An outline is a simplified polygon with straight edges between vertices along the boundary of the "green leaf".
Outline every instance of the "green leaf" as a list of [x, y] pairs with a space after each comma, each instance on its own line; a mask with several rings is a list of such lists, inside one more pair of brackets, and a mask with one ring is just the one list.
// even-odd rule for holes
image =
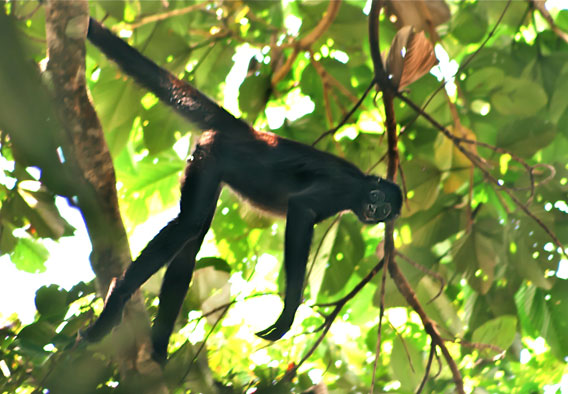
[[[183, 71], [189, 59], [191, 52], [187, 36], [183, 36], [176, 33], [172, 27], [173, 23], [161, 23], [143, 26], [135, 31], [134, 37], [137, 39], [134, 46], [139, 48], [143, 48], [144, 55], [151, 59], [159, 65], [167, 69], [175, 75], [179, 76], [179, 73]], [[145, 28], [147, 31], [140, 31]]]
[[455, 198], [451, 196], [441, 197], [430, 209], [418, 212], [404, 220], [408, 224], [408, 228], [411, 232], [413, 246], [421, 246], [428, 247], [437, 243], [445, 240], [461, 231], [465, 222], [465, 211], [455, 208]]
[[153, 106], [142, 114], [143, 120], [142, 122], [143, 126], [144, 145], [148, 148], [150, 155], [153, 156], [165, 150], [170, 149], [176, 141], [174, 136], [177, 131], [183, 134], [188, 130], [194, 129], [191, 124], [176, 114], [173, 114], [171, 109], [162, 104], [158, 104]]
[[207, 47], [200, 50], [197, 50], [192, 53], [192, 58], [201, 59], [201, 55], [206, 57], [196, 66], [192, 83], [214, 99], [218, 98], [222, 92], [221, 90], [222, 84], [233, 65], [232, 59], [235, 52], [234, 46], [221, 43], [217, 43], [213, 48]]
[[565, 115], [568, 108], [568, 72], [564, 72], [564, 73], [560, 75], [556, 81], [555, 89], [552, 95], [549, 108], [550, 120], [553, 124], [557, 124], [564, 114]]
[[[181, 347], [172, 354], [165, 370], [165, 377], [167, 382], [173, 386], [178, 385], [180, 381], [184, 381], [184, 385], [193, 392], [200, 393], [213, 393], [218, 392], [213, 375], [208, 363], [207, 352], [200, 351], [202, 344], [198, 343], [194, 345], [187, 340]], [[189, 364], [193, 365], [191, 369], [186, 368]]]
[[186, 163], [171, 151], [162, 152], [159, 156], [147, 157], [132, 165], [132, 158], [128, 151], [124, 151], [117, 160], [117, 178], [122, 184], [119, 194], [128, 217], [136, 225], [146, 220], [149, 214], [161, 211], [179, 200], [180, 179]]
[[362, 47], [364, 42], [361, 38], [367, 36], [367, 18], [360, 6], [362, 3], [351, 4], [344, 2], [341, 6], [340, 10], [333, 22], [332, 28], [329, 29], [330, 35], [334, 42], [333, 47], [338, 48], [345, 51], [349, 50], [350, 61], [353, 61], [353, 57], [359, 57], [363, 58]]
[[300, 86], [303, 94], [310, 97], [315, 103], [321, 102], [323, 99], [323, 87], [321, 79], [318, 74], [313, 65], [309, 64], [308, 66], [304, 68], [301, 75]]
[[390, 366], [396, 379], [401, 383], [401, 387], [408, 392], [414, 392], [423, 378], [425, 371], [424, 363], [421, 349], [415, 339], [409, 338], [402, 339], [397, 335], [393, 342], [393, 346], [391, 354]]
[[[553, 284], [553, 278], [546, 278], [545, 273], [549, 270], [555, 270], [559, 264], [561, 256], [554, 250], [547, 250], [546, 245], [550, 244], [550, 236], [537, 224], [533, 221], [526, 220], [524, 215], [519, 214], [517, 215], [510, 215], [510, 220], [507, 225], [505, 233], [507, 234], [506, 242], [508, 242], [508, 259], [511, 265], [521, 278], [528, 280], [536, 286], [549, 290]], [[533, 213], [549, 228], [553, 227], [552, 219], [549, 214], [544, 211], [533, 210]]]
[[310, 270], [307, 278], [309, 285], [311, 295], [315, 299], [322, 294], [320, 290], [325, 277], [330, 258], [334, 247], [339, 225], [339, 221], [333, 219], [329, 219], [316, 225], [314, 229], [314, 233], [310, 250], [310, 255], [308, 259], [308, 270]]
[[247, 224], [241, 217], [239, 200], [225, 188], [221, 195], [212, 224], [213, 231], [217, 240], [217, 247], [221, 256], [231, 263], [236, 262], [242, 262], [249, 257], [252, 249], [247, 240], [243, 235], [248, 233], [249, 229]]
[[105, 133], [106, 140], [113, 155], [117, 155], [126, 144], [130, 135], [133, 122], [138, 113], [142, 108], [140, 101], [145, 92], [131, 80], [125, 83], [120, 83], [116, 80], [118, 71], [109, 67], [101, 68], [99, 80], [91, 89], [97, 113], [101, 120]]
[[44, 346], [50, 343], [55, 335], [55, 329], [56, 327], [46, 321], [38, 321], [26, 326], [18, 333], [17, 340], [19, 344], [24, 350], [36, 353], [43, 354], [45, 353]]
[[[517, 320], [516, 316], [507, 315], [498, 317], [487, 322], [475, 330], [472, 336], [472, 342], [475, 343], [491, 345], [496, 347], [503, 351], [507, 350], [513, 343], [517, 330]], [[481, 353], [483, 357], [489, 358], [497, 355], [499, 351], [487, 348], [482, 348]]]
[[502, 86], [504, 82], [505, 73], [502, 68], [492, 67], [485, 67], [474, 71], [466, 78], [464, 86], [467, 91], [473, 93], [471, 94], [482, 96]]
[[506, 77], [502, 84], [502, 88], [491, 96], [491, 102], [497, 111], [505, 115], [512, 115], [525, 118], [539, 114], [546, 105], [548, 101], [548, 97], [542, 86], [535, 82], [530, 80], [510, 77]]
[[556, 134], [556, 128], [552, 123], [539, 117], [534, 117], [521, 120], [517, 119], [505, 125], [498, 133], [496, 145], [516, 155], [524, 157], [530, 157], [543, 148], [552, 142]]
[[46, 268], [44, 264], [49, 256], [49, 253], [43, 244], [30, 238], [19, 238], [19, 241], [11, 255], [11, 261], [15, 264], [18, 269], [26, 272], [35, 273], [44, 272]]
[[68, 295], [67, 291], [56, 285], [52, 285], [48, 286], [43, 286], [36, 292], [35, 303], [38, 313], [44, 318], [51, 322], [59, 322], [64, 318], [66, 313], [67, 313], [68, 307], [67, 299]]
[[558, 280], [551, 291], [545, 291], [536, 287], [525, 284], [519, 289], [515, 295], [515, 301], [518, 311], [518, 315], [524, 330], [534, 337], [543, 336], [550, 346], [551, 350], [560, 361], [568, 357], [568, 338], [565, 333], [568, 332], [568, 320], [567, 316], [568, 306], [568, 280]]
[[360, 232], [360, 225], [353, 216], [343, 216], [340, 221], [334, 244], [329, 261], [329, 265], [325, 273], [322, 285], [321, 292], [326, 296], [335, 294], [342, 290], [354, 271], [355, 267], [363, 257], [365, 249], [365, 245]]
[[563, 9], [558, 12], [558, 13], [556, 17], [556, 23], [559, 28], [564, 31], [568, 30], [568, 10], [564, 9]]
[[221, 289], [227, 284], [230, 277], [231, 268], [225, 260], [213, 257], [209, 257], [198, 260], [191, 283], [189, 294], [190, 302], [193, 305], [194, 309], [200, 308], [203, 303], [216, 292]]
[[15, 208], [30, 221], [31, 226], [37, 233], [37, 237], [58, 239], [62, 236], [68, 236], [73, 234], [74, 228], [60, 215], [59, 211], [55, 205], [55, 200], [54, 195], [43, 190], [37, 191], [32, 191], [24, 189], [20, 184], [18, 188], [18, 196], [15, 200]]
[[457, 38], [462, 44], [468, 44], [477, 42], [483, 38], [487, 30], [488, 24], [485, 16], [480, 13], [475, 5], [468, 5], [462, 8], [461, 8], [458, 14], [452, 21], [453, 28], [451, 32], [453, 36]]
[[[224, 313], [224, 309], [219, 309], [221, 306], [228, 305], [230, 301], [230, 285], [229, 281], [230, 275], [230, 269], [227, 263], [220, 259], [210, 258], [199, 264], [202, 266], [194, 272], [190, 288], [190, 302], [196, 306], [195, 308], [201, 309], [206, 316], [209, 323], [213, 325], [219, 319], [223, 317]], [[213, 311], [216, 312], [208, 314]]]
[[475, 289], [482, 294], [486, 294], [493, 283], [495, 271], [498, 261], [497, 249], [499, 245], [499, 239], [483, 230], [486, 230], [487, 226], [493, 226], [493, 230], [500, 228], [488, 222], [483, 222], [474, 224], [471, 231], [464, 236], [459, 242], [454, 255], [454, 259], [456, 266], [460, 272], [464, 273], [470, 285]]
[[258, 75], [253, 75], [246, 78], [241, 85], [239, 91], [239, 108], [249, 122], [253, 123], [261, 112], [265, 107], [271, 91], [271, 85], [270, 76], [266, 74], [262, 74]]
[[[113, 373], [111, 365], [100, 355], [94, 356], [95, 353], [88, 351], [76, 352], [67, 352], [58, 359], [58, 363], [51, 367], [42, 382], [42, 387], [46, 387], [50, 393], [73, 393], [80, 394], [100, 392], [100, 387], [105, 387], [104, 383], [112, 379]], [[141, 376], [133, 381], [125, 381], [121, 382], [122, 389], [128, 392], [142, 392], [150, 384], [146, 376]]]
[[406, 179], [406, 184], [409, 194], [408, 204], [412, 213], [421, 210], [426, 210], [434, 204], [438, 196], [440, 188], [441, 173], [437, 167], [431, 162], [421, 159], [414, 159], [403, 163], [403, 169]]
[[12, 232], [13, 232], [14, 228], [13, 226], [7, 223], [3, 223], [0, 227], [0, 254], [4, 254], [13, 252], [13, 251], [16, 246], [18, 242], [18, 238], [14, 236]]
[[96, 3], [98, 5], [107, 13], [120, 21], [124, 17], [125, 3], [126, 2], [118, 1], [97, 0]]
[[437, 322], [439, 326], [444, 328], [448, 332], [457, 337], [461, 337], [465, 331], [465, 325], [459, 315], [456, 307], [445, 292], [439, 294], [442, 284], [428, 276], [423, 276], [419, 283], [416, 292], [419, 299], [429, 317]]

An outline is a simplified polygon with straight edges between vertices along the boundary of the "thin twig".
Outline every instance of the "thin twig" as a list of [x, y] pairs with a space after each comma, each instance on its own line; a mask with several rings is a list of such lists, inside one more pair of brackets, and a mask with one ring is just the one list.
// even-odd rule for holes
[[273, 86], [275, 85], [287, 75], [291, 68], [300, 51], [306, 51], [310, 50], [312, 45], [317, 41], [330, 26], [337, 15], [338, 12], [341, 5], [341, 0], [335, 0], [329, 2], [327, 10], [318, 24], [312, 31], [298, 41], [288, 45], [283, 45], [279, 47], [282, 49], [287, 46], [290, 46], [294, 48], [293, 52], [282, 66], [275, 71], [272, 77], [271, 82]]
[[434, 277], [440, 284], [440, 288], [438, 292], [428, 303], [432, 302], [441, 295], [445, 286], [445, 281], [443, 277], [439, 273], [432, 271], [421, 265], [404, 254], [397, 250], [396, 254], [413, 266], [427, 275]]
[[374, 86], [376, 82], [372, 81], [367, 88], [361, 97], [349, 112], [345, 116], [340, 123], [333, 128], [321, 134], [312, 144], [313, 147], [324, 138], [329, 135], [335, 134], [351, 117], [357, 110], [361, 105], [364, 100]]
[[415, 394], [420, 394], [424, 388], [429, 376], [435, 353], [436, 353], [436, 347], [432, 342], [431, 345], [428, 359], [423, 378], [420, 385], [417, 390]]
[[125, 28], [129, 30], [133, 30], [147, 24], [164, 20], [173, 17], [182, 15], [193, 12], [197, 10], [204, 9], [208, 4], [204, 2], [204, 3], [193, 4], [184, 8], [176, 9], [159, 14], [150, 15], [145, 17], [140, 18], [139, 20], [129, 24], [118, 25], [111, 30], [115, 31], [120, 28]]

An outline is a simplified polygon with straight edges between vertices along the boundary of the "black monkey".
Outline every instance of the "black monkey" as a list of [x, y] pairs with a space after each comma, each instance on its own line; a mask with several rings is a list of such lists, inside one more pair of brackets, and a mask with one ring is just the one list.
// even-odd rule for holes
[[161, 289], [159, 309], [152, 328], [153, 357], [160, 362], [166, 361], [168, 341], [190, 282], [195, 263], [195, 257], [212, 220], [221, 187], [225, 184], [257, 206], [277, 214], [286, 215], [284, 262], [286, 277], [284, 308], [280, 316], [272, 326], [256, 334], [262, 338], [273, 341], [282, 337], [291, 327], [296, 311], [302, 300], [302, 291], [313, 230], [315, 224], [341, 211], [352, 210], [363, 223], [373, 224], [395, 218], [400, 212], [402, 200], [401, 190], [396, 184], [376, 176], [366, 175], [349, 162], [306, 145], [280, 137], [274, 134], [256, 131], [243, 121], [234, 117], [192, 86], [180, 80], [145, 57], [96, 21], [91, 18], [87, 38], [132, 77], [183, 116], [205, 131], [188, 162], [182, 187], [179, 215], [160, 231], [128, 268], [111, 291], [99, 319], [81, 335], [88, 341], [97, 341], [104, 336], [120, 321], [124, 305], [134, 292], [152, 275], [164, 265], [168, 266]]

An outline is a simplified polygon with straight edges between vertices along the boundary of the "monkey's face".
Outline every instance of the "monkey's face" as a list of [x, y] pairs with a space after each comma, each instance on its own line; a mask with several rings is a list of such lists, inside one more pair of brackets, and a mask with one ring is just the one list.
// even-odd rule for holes
[[374, 224], [388, 220], [393, 219], [399, 215], [402, 203], [402, 194], [400, 188], [395, 184], [387, 180], [373, 176], [370, 183], [368, 183], [362, 199], [362, 204], [356, 213], [362, 222], [368, 224]]
[[390, 216], [392, 209], [391, 204], [385, 201], [386, 197], [382, 191], [377, 189], [378, 190], [373, 190], [368, 193], [366, 201], [363, 207], [363, 222], [366, 223], [372, 224], [387, 220]]

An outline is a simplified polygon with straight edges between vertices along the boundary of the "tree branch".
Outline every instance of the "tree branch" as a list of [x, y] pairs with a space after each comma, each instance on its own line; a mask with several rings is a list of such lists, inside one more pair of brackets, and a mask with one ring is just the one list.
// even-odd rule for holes
[[[123, 269], [131, 262], [127, 237], [120, 214], [116, 192], [116, 179], [112, 162], [100, 123], [87, 93], [85, 75], [85, 40], [88, 23], [88, 3], [83, 1], [63, 1], [49, 0], [46, 6], [46, 33], [49, 57], [46, 73], [53, 89], [54, 102], [61, 125], [61, 146], [65, 165], [73, 176], [72, 195], [68, 195], [81, 211], [92, 243], [91, 264], [96, 274], [100, 293], [104, 295], [113, 278], [122, 274]], [[137, 296], [126, 311], [126, 322], [117, 333], [113, 349], [123, 373], [130, 373], [134, 370], [143, 371], [151, 375], [162, 375], [156, 363], [150, 361], [149, 353], [137, 351], [149, 347], [149, 329], [148, 320], [142, 300]], [[164, 386], [159, 392], [165, 392]]]
[[568, 33], [565, 32], [558, 27], [549, 11], [546, 8], [544, 3], [536, 0], [527, 0], [533, 8], [538, 10], [542, 17], [546, 20], [549, 25], [551, 29], [559, 38], [568, 43]]
[[[399, 162], [397, 144], [398, 146], [395, 114], [394, 109], [394, 98], [399, 95], [393, 88], [382, 62], [379, 44], [379, 29], [378, 22], [382, 4], [382, 0], [374, 0], [371, 9], [369, 17], [369, 38], [371, 55], [375, 69], [375, 79], [383, 95], [383, 102], [386, 118], [385, 122], [388, 140], [387, 163], [387, 178], [394, 181]], [[418, 300], [415, 293], [395, 262], [394, 257], [395, 251], [393, 235], [394, 229], [394, 222], [386, 222], [385, 231], [385, 265], [394, 281], [399, 291], [405, 298], [409, 305], [417, 312], [421, 319], [425, 330], [431, 338], [434, 345], [439, 347], [451, 370], [456, 387], [457, 393], [464, 393], [463, 380], [455, 362], [451, 356], [443, 340], [437, 331], [433, 322], [427, 315]], [[373, 374], [371, 389], [371, 394], [373, 391], [375, 379]], [[380, 322], [385, 309], [381, 308]], [[381, 325], [377, 336], [380, 338]], [[377, 364], [378, 352], [375, 362], [375, 369]]]
[[[290, 45], [294, 48], [292, 53], [283, 65], [274, 72], [271, 82], [273, 86], [275, 85], [287, 75], [291, 68], [295, 60], [300, 52], [310, 50], [314, 42], [318, 40], [329, 27], [337, 15], [338, 12], [341, 5], [341, 0], [334, 0], [329, 2], [326, 12], [321, 20], [313, 30], [301, 39]], [[282, 49], [288, 45], [282, 45], [280, 48]]]
[[[140, 18], [140, 19], [132, 23], [122, 25], [125, 29], [133, 30], [150, 23], [161, 21], [177, 16], [184, 15], [193, 12], [197, 10], [204, 9], [208, 5], [207, 1], [202, 3], [194, 4], [181, 8], [172, 10], [159, 14], [155, 14]], [[117, 25], [111, 29], [116, 32], [118, 29]]]

